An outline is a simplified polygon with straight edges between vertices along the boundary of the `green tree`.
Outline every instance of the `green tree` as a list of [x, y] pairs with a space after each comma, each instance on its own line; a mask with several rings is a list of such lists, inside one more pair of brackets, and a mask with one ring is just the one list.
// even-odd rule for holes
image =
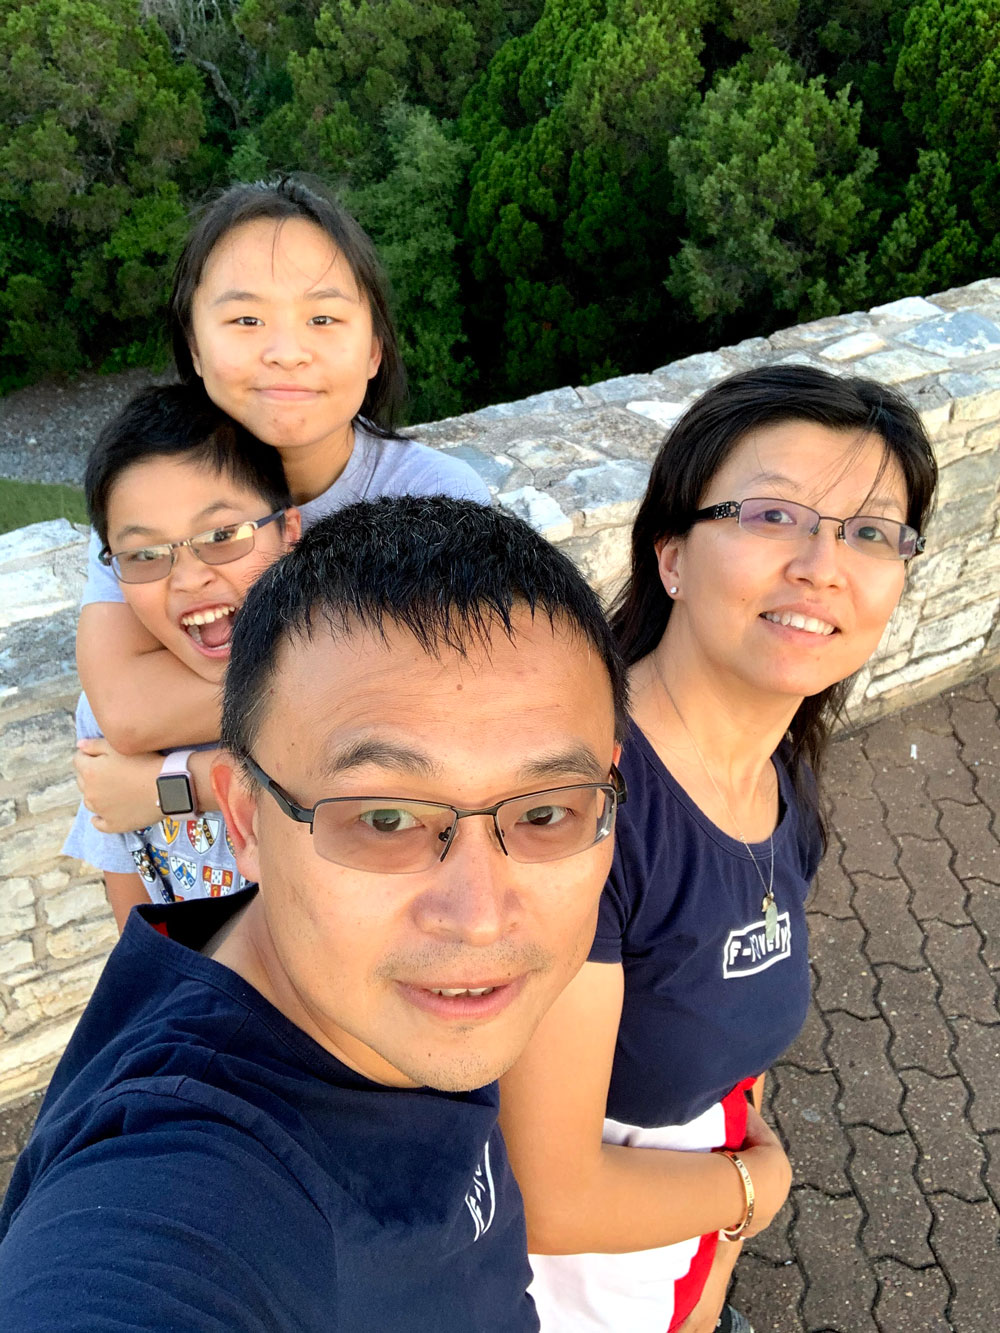
[[455, 201], [465, 176], [470, 150], [446, 130], [426, 109], [397, 104], [386, 117], [386, 134], [394, 163], [385, 178], [348, 195], [346, 201], [375, 239], [392, 283], [401, 346], [411, 383], [411, 420], [426, 421], [462, 411], [466, 389], [473, 376], [472, 363], [462, 350], [465, 342], [456, 255]]
[[6, 321], [0, 335], [6, 382], [98, 362], [114, 350], [148, 357], [159, 335], [172, 258], [186, 227], [178, 175], [196, 154], [203, 125], [197, 72], [175, 66], [160, 28], [141, 22], [137, 0], [34, 0], [30, 3], [0, 0], [0, 203], [6, 224], [0, 233], [0, 310]]
[[477, 361], [486, 366], [488, 395], [516, 393], [615, 372], [661, 354], [669, 338], [663, 318], [663, 280], [670, 251], [675, 248], [666, 152], [700, 81], [701, 23], [707, 6], [698, 0], [548, 0], [533, 31], [505, 45], [469, 95], [460, 122], [463, 135], [477, 151], [466, 219], [472, 274], [484, 291], [478, 310]]
[[967, 282], [976, 276], [977, 239], [968, 221], [960, 219], [947, 156], [943, 152], [930, 150], [919, 153], [918, 167], [905, 188], [905, 207], [897, 214], [878, 247], [874, 258], [873, 272], [880, 299], [886, 300], [940, 290]]
[[685, 221], [686, 238], [671, 268], [668, 289], [698, 321], [709, 323], [715, 337], [738, 336], [864, 304], [868, 294], [864, 242], [875, 218], [866, 214], [866, 185], [876, 165], [876, 153], [859, 145], [860, 107], [849, 104], [847, 89], [831, 97], [820, 78], [802, 82], [788, 62], [777, 58], [762, 78], [752, 78], [746, 63], [718, 79], [686, 123], [684, 134], [671, 145], [670, 160]]
[[917, 143], [946, 154], [957, 199], [962, 201], [964, 214], [976, 232], [986, 266], [1000, 262], [1000, 99], [1000, 0], [922, 0], [910, 5], [894, 81], [902, 95], [905, 114]]

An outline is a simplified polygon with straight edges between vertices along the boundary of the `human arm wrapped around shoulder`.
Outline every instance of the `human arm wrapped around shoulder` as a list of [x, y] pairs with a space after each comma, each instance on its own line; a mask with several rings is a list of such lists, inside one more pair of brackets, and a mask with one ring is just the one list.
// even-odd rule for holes
[[[537, 1253], [627, 1252], [666, 1245], [739, 1224], [746, 1212], [744, 1184], [731, 1162], [718, 1154], [617, 1146], [601, 1142], [623, 991], [623, 972], [620, 965], [587, 962], [542, 1021], [525, 1054], [501, 1082], [501, 1122], [510, 1157], [524, 1197], [530, 1250]], [[755, 1234], [770, 1222], [785, 1199], [792, 1179], [788, 1160], [777, 1139], [759, 1116], [751, 1110], [747, 1138], [739, 1153], [753, 1180], [756, 1213], [746, 1235]]]

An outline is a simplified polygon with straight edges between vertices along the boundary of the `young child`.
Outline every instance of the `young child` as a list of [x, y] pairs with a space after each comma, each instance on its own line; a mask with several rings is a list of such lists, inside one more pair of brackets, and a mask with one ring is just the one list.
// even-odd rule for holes
[[[87, 464], [85, 487], [90, 520], [103, 546], [100, 560], [114, 572], [127, 605], [152, 638], [202, 680], [220, 686], [228, 661], [233, 618], [255, 578], [299, 537], [299, 515], [291, 500], [280, 456], [217, 408], [198, 386], [153, 387], [137, 395], [102, 432]], [[82, 805], [62, 851], [103, 869], [108, 896], [120, 929], [132, 905], [146, 901], [165, 902], [230, 893], [242, 886], [224, 824], [214, 806], [208, 774], [215, 747], [209, 744], [169, 753], [148, 777], [149, 806], [156, 794], [161, 818], [133, 832], [112, 833]], [[102, 735], [85, 694], [76, 709], [78, 739]]]

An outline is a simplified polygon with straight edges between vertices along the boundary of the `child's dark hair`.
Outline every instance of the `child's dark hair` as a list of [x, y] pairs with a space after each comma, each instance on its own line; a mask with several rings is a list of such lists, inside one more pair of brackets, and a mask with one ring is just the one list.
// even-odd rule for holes
[[394, 435], [406, 398], [406, 378], [389, 303], [388, 284], [371, 239], [340, 203], [320, 189], [286, 176], [276, 180], [233, 184], [202, 207], [176, 265], [167, 321], [179, 379], [187, 383], [198, 380], [191, 353], [192, 305], [207, 260], [221, 240], [235, 228], [263, 219], [280, 224], [289, 219], [303, 219], [322, 230], [345, 260], [370, 308], [373, 331], [381, 346], [381, 362], [377, 372], [370, 380], [358, 415], [373, 432], [386, 438]]
[[250, 755], [268, 705], [283, 643], [327, 633], [335, 637], [365, 629], [377, 636], [393, 625], [409, 630], [430, 655], [446, 646], [461, 652], [497, 633], [513, 635], [511, 615], [516, 605], [526, 605], [534, 615], [566, 623], [599, 656], [608, 673], [615, 712], [616, 734], [621, 738], [627, 724], [627, 688], [623, 666], [598, 599], [574, 564], [523, 521], [506, 511], [444, 496], [399, 496], [355, 503], [314, 524], [294, 549], [267, 570], [250, 591], [235, 621], [221, 720], [223, 744], [241, 760]]
[[153, 457], [179, 457], [228, 476], [233, 482], [261, 495], [263, 511], [276, 512], [293, 504], [278, 451], [253, 436], [210, 401], [200, 384], [153, 386], [140, 392], [103, 428], [88, 458], [84, 486], [89, 518], [103, 545], [108, 541], [107, 515], [111, 493], [120, 476], [130, 467]]

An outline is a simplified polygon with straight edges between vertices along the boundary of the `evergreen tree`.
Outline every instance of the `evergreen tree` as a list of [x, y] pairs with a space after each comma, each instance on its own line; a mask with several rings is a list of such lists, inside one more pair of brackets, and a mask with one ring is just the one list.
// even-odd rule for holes
[[776, 58], [758, 78], [749, 59], [719, 79], [687, 120], [683, 134], [671, 145], [670, 156], [684, 218], [685, 240], [671, 270], [668, 288], [697, 320], [710, 323], [714, 340], [753, 333], [863, 305], [869, 295], [864, 245], [874, 218], [866, 212], [866, 185], [876, 165], [876, 153], [859, 145], [860, 107], [850, 105], [846, 89], [831, 98], [820, 78], [803, 82], [785, 60]]
[[172, 258], [187, 225], [179, 182], [197, 150], [203, 126], [198, 73], [175, 66], [160, 28], [140, 21], [138, 0], [0, 0], [0, 202], [5, 224], [0, 232], [0, 311], [6, 319], [0, 335], [6, 383], [85, 365], [124, 345], [131, 356], [148, 357], [159, 338]]

